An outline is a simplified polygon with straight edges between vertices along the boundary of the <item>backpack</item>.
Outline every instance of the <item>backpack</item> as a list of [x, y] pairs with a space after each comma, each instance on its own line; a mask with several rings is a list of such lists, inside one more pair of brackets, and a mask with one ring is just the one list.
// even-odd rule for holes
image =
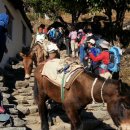
[[56, 30], [54, 29], [55, 30], [50, 30], [49, 35], [50, 38], [55, 38], [55, 36]]
[[117, 72], [119, 72], [120, 68], [121, 55], [120, 52], [121, 51], [120, 48], [119, 48], [115, 46], [114, 46], [109, 49], [110, 57], [110, 62], [108, 66], [108, 70], [112, 72], [112, 73]]

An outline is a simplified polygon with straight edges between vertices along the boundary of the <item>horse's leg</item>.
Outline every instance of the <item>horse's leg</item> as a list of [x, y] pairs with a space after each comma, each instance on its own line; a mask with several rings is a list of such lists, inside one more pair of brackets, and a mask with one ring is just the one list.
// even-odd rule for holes
[[45, 96], [41, 95], [43, 96], [39, 96], [38, 102], [39, 116], [40, 114], [41, 124], [41, 130], [49, 130], [48, 119], [48, 111], [46, 105], [45, 101], [46, 103], [46, 96], [44, 95]]
[[83, 130], [83, 124], [81, 122], [81, 118], [80, 120], [79, 114], [77, 108], [72, 104], [74, 103], [65, 103], [64, 106], [66, 113], [71, 122], [71, 130]]

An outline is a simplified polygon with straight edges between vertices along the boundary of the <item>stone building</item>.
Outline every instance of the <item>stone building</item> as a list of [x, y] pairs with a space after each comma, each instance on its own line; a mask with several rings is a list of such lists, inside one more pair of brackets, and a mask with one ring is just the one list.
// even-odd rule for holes
[[8, 53], [6, 54], [4, 54], [4, 56], [1, 63], [0, 62], [0, 67], [4, 67], [10, 57], [15, 57], [15, 56], [18, 52], [22, 50], [23, 47], [27, 47], [30, 46], [32, 38], [32, 28], [29, 20], [28, 19], [24, 10], [24, 6], [22, 0], [0, 0], [0, 13], [6, 12], [9, 16], [10, 19], [9, 20], [8, 31], [6, 44], [8, 49]]

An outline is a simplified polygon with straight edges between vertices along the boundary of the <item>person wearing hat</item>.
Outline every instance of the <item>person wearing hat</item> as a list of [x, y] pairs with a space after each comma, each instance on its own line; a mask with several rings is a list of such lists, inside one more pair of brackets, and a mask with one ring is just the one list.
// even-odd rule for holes
[[[96, 43], [94, 39], [91, 39], [87, 41], [88, 47], [88, 52], [91, 52], [94, 56], [98, 56], [100, 52], [100, 49], [95, 47], [95, 43]], [[98, 63], [100, 62], [96, 62], [92, 60], [91, 60], [89, 69], [96, 74], [97, 73], [96, 70], [98, 66]], [[87, 60], [90, 59], [89, 56], [87, 56], [86, 55], [85, 60], [89, 61]]]
[[6, 45], [6, 37], [7, 29], [9, 18], [9, 16], [5, 13], [1, 13], [0, 16], [0, 63], [3, 57], [4, 53], [7, 53], [8, 51]]
[[97, 56], [94, 56], [94, 55], [91, 50], [89, 53], [89, 57], [92, 61], [96, 62], [100, 62], [100, 64], [98, 68], [98, 72], [100, 76], [105, 78], [107, 78], [105, 79], [112, 78], [112, 76], [108, 70], [108, 65], [110, 62], [110, 55], [108, 50], [109, 48], [109, 43], [107, 42], [102, 42], [100, 45], [101, 49], [101, 53]]
[[49, 42], [48, 47], [47, 45], [48, 58], [49, 59], [60, 58], [59, 50], [56, 44], [52, 42]]

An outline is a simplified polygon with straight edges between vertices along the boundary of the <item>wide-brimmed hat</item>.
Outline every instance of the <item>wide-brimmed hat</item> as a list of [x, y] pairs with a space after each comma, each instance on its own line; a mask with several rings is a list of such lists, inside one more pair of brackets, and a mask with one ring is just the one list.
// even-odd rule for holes
[[93, 39], [91, 39], [86, 42], [89, 43], [90, 43], [94, 45], [95, 44], [95, 40]]
[[100, 47], [105, 49], [109, 49], [110, 43], [104, 40], [103, 42], [99, 44]]
[[79, 29], [78, 32], [83, 32], [83, 29]]
[[47, 47], [47, 49], [48, 53], [52, 53], [59, 50], [58, 49], [58, 48], [56, 44], [51, 42], [50, 42]]

